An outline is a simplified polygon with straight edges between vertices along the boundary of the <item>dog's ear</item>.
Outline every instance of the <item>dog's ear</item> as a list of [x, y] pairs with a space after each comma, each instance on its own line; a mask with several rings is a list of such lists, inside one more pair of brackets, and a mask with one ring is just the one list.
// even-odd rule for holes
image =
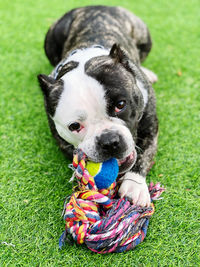
[[115, 43], [112, 47], [110, 51], [110, 57], [116, 62], [114, 63], [119, 63], [121, 64], [130, 72], [135, 76], [135, 71], [137, 71], [137, 66], [136, 68], [135, 63], [131, 62], [128, 56], [124, 50], [122, 49], [121, 49], [120, 45]]
[[51, 77], [44, 74], [39, 74], [37, 77], [41, 88], [45, 96], [49, 96], [50, 93], [53, 87], [53, 85], [55, 85], [57, 81]]
[[126, 60], [127, 62], [128, 58], [124, 51], [120, 48], [120, 45], [115, 43], [112, 47], [110, 51], [110, 57], [115, 60], [116, 63], [121, 63], [123, 64]]
[[143, 81], [146, 80], [146, 79], [138, 64], [136, 62], [132, 62], [129, 58], [125, 51], [122, 49], [121, 48], [119, 44], [114, 44], [111, 49], [110, 52], [110, 57], [116, 62], [114, 63], [119, 63], [123, 65], [131, 74], [132, 72], [132, 74], [135, 79], [138, 78], [138, 79]]

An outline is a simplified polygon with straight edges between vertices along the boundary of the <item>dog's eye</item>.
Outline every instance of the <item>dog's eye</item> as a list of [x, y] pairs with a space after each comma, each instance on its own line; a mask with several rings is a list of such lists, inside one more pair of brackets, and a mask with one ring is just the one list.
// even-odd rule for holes
[[124, 109], [126, 105], [126, 101], [125, 100], [121, 100], [116, 104], [115, 108], [115, 112], [118, 113]]
[[81, 126], [80, 123], [76, 122], [72, 123], [68, 126], [68, 128], [69, 130], [73, 132], [74, 131], [80, 132], [79, 131], [81, 130]]

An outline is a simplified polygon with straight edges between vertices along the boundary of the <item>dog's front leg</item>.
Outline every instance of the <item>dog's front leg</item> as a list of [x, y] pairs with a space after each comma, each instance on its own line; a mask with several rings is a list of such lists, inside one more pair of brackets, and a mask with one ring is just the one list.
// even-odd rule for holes
[[121, 198], [125, 196], [134, 204], [142, 206], [149, 206], [150, 204], [150, 197], [145, 177], [137, 173], [133, 172], [127, 172], [122, 179], [123, 179], [122, 183], [119, 190], [119, 194]]
[[[148, 189], [146, 182], [146, 176], [148, 172], [152, 165], [152, 161], [157, 149], [158, 129], [158, 123], [156, 114], [154, 111], [149, 118], [148, 115], [144, 116], [139, 127], [138, 132], [138, 136], [137, 147], [139, 148], [138, 155], [136, 163], [131, 171], [127, 172], [122, 178], [122, 182], [119, 191], [120, 197], [127, 196], [133, 204], [144, 206], [150, 206], [150, 197]], [[150, 127], [146, 128], [146, 126], [147, 125]]]
[[152, 140], [151, 144], [149, 146], [144, 152], [144, 153], [138, 155], [138, 159], [132, 171], [127, 172], [122, 178], [122, 183], [120, 187], [119, 192], [120, 197], [122, 197], [127, 196], [133, 204], [139, 205], [142, 206], [149, 206], [150, 204], [150, 197], [148, 189], [146, 182], [146, 175], [151, 166], [152, 162], [152, 159], [156, 151], [157, 143], [157, 134]]

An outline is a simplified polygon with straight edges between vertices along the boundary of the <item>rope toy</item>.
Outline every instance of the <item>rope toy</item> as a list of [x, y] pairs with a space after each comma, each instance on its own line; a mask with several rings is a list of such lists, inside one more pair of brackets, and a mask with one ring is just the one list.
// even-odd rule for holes
[[[73, 166], [75, 170], [75, 176], [78, 182], [78, 190], [73, 193], [69, 201], [65, 206], [64, 210], [64, 219], [66, 222], [65, 230], [59, 240], [59, 246], [61, 249], [65, 242], [67, 234], [71, 234], [74, 240], [79, 244], [85, 243], [89, 249], [95, 252], [100, 253], [121, 252], [130, 250], [143, 241], [146, 235], [150, 217], [153, 215], [155, 209], [152, 201], [150, 207], [142, 207], [131, 204], [126, 197], [121, 199], [117, 195], [118, 186], [116, 180], [118, 173], [118, 163], [116, 167], [117, 159], [112, 159], [105, 164], [88, 162], [88, 170], [87, 167], [87, 156], [80, 150], [75, 150], [73, 161]], [[159, 182], [155, 185], [151, 182], [149, 186], [149, 189], [151, 200], [157, 200], [161, 194], [165, 189], [161, 187]], [[99, 180], [107, 180], [107, 177], [103, 175], [111, 174], [112, 178], [108, 179], [110, 184], [106, 181], [107, 188], [102, 188], [104, 187], [101, 182], [99, 187]], [[97, 182], [94, 181], [96, 177]], [[93, 177], [91, 174], [93, 171]]]

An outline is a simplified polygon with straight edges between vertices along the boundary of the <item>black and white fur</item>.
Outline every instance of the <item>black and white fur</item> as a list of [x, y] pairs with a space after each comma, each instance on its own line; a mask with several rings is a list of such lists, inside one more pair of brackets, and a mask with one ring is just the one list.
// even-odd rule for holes
[[72, 152], [75, 147], [81, 148], [92, 161], [101, 162], [113, 157], [118, 159], [120, 170], [123, 175], [119, 193], [122, 197], [126, 195], [137, 205], [147, 206], [151, 203], [145, 178], [151, 164], [152, 159], [156, 151], [157, 143], [158, 123], [156, 113], [154, 93], [151, 84], [157, 80], [156, 74], [141, 67], [140, 63], [144, 60], [151, 48], [151, 39], [146, 25], [137, 17], [128, 11], [119, 7], [92, 6], [75, 9], [67, 13], [50, 28], [46, 36], [45, 45], [45, 51], [51, 63], [56, 66], [52, 73], [48, 76], [41, 74], [38, 77], [44, 96], [45, 105], [51, 130], [61, 149], [68, 158], [72, 158]]

